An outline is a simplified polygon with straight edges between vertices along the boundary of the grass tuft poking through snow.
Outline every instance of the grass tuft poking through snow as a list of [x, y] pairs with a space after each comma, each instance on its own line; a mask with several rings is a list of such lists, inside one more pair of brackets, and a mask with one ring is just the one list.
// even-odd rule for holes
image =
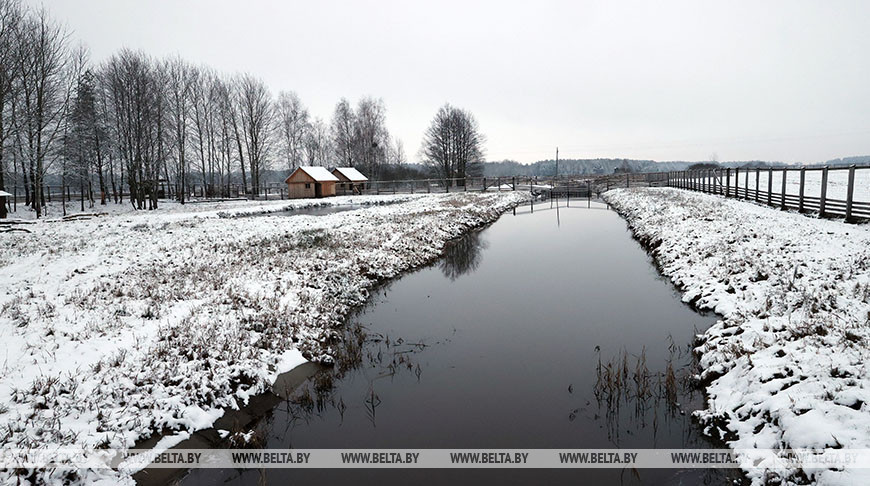
[[[806, 449], [817, 451], [833, 448], [870, 449], [870, 325], [870, 228], [814, 218], [711, 195], [665, 188], [609, 191], [604, 198], [625, 217], [633, 233], [651, 252], [661, 269], [684, 292], [684, 300], [701, 308], [714, 310], [723, 318], [699, 337], [698, 351], [703, 371], [698, 378], [708, 389], [708, 409], [695, 412], [708, 434], [723, 438], [733, 449]], [[870, 484], [870, 471], [859, 469], [750, 469], [749, 457], [743, 455], [740, 460], [753, 484]]]
[[[494, 221], [501, 213], [528, 198], [528, 194], [514, 193], [332, 198], [338, 202], [364, 205], [362, 209], [320, 216], [231, 217], [287, 207], [304, 207], [312, 202], [237, 203], [121, 214], [71, 221], [41, 221], [28, 227], [33, 233], [0, 236], [0, 370], [0, 447], [14, 449], [70, 447], [125, 449], [159, 431], [184, 438], [192, 431], [209, 427], [227, 408], [236, 409], [250, 397], [266, 391], [277, 375], [307, 360], [329, 363], [339, 344], [337, 328], [351, 308], [364, 302], [373, 283], [432, 260], [441, 252], [445, 242], [477, 226]], [[35, 483], [93, 482], [132, 483], [131, 471], [90, 470], [74, 472], [54, 470], [0, 471], [0, 482], [25, 478]]]

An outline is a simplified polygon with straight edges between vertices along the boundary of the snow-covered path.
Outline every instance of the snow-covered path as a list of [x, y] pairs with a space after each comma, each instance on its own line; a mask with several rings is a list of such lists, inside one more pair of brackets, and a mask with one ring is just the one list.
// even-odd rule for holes
[[[328, 362], [339, 349], [335, 327], [353, 306], [363, 303], [373, 283], [429, 261], [440, 253], [446, 241], [470, 229], [495, 220], [501, 213], [529, 197], [525, 192], [353, 197], [353, 203], [368, 205], [362, 209], [320, 216], [270, 216], [234, 218], [236, 214], [261, 213], [308, 202], [239, 203], [151, 212], [124, 213], [77, 221], [41, 221], [26, 227], [33, 233], [0, 236], [0, 420], [0, 447], [10, 449], [68, 446], [127, 448], [156, 431], [171, 430], [179, 441], [191, 431], [209, 426], [222, 412], [267, 389], [277, 375], [309, 359]], [[104, 478], [112, 471], [88, 471], [78, 479], [132, 482], [128, 475]], [[39, 482], [61, 482], [67, 471], [40, 471]], [[346, 198], [332, 198], [334, 203], [347, 203]]]
[[[870, 449], [870, 346], [870, 227], [817, 219], [711, 195], [666, 188], [609, 191], [605, 199], [624, 216], [636, 237], [648, 247], [662, 270], [684, 293], [684, 300], [705, 309], [713, 309], [723, 318], [700, 338], [699, 353], [709, 400], [707, 409], [695, 413], [710, 434], [722, 436], [734, 449], [809, 449], [818, 451], [833, 448]], [[755, 485], [780, 476], [789, 485], [807, 478], [819, 484], [870, 484], [870, 469], [829, 470], [808, 468], [788, 470], [751, 468], [748, 455], [741, 456], [741, 463]]]

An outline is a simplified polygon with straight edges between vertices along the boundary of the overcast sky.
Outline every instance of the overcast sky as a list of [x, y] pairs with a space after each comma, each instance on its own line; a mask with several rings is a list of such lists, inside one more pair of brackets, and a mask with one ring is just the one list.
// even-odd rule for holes
[[93, 61], [101, 61], [121, 47], [140, 49], [158, 57], [174, 54], [228, 72], [246, 71], [264, 78], [273, 91], [295, 90], [314, 115], [328, 120], [338, 99], [343, 96], [354, 102], [365, 94], [384, 98], [390, 132], [402, 140], [413, 161], [423, 132], [437, 108], [447, 102], [474, 112], [487, 139], [487, 159], [529, 162], [552, 157], [558, 145], [561, 158], [619, 157], [665, 160], [707, 160], [713, 153], [722, 161], [757, 159], [806, 163], [870, 152], [870, 1], [654, 1], [475, 2], [470, 0], [393, 1], [109, 0], [47, 0], [44, 5], [91, 49]]

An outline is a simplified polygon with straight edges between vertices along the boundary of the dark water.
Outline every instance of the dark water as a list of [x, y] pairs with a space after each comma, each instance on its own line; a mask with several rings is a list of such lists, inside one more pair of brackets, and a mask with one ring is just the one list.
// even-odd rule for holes
[[267, 213], [257, 213], [245, 214], [239, 217], [279, 216], [316, 215], [323, 215], [358, 209], [362, 206], [355, 204], [346, 204], [344, 205], [331, 205], [317, 206]]
[[[657, 273], [643, 249], [632, 239], [622, 218], [599, 203], [572, 202], [570, 207], [546, 203], [518, 208], [487, 228], [452, 243], [441, 260], [378, 289], [368, 306], [350, 321], [347, 341], [361, 343], [359, 349], [352, 345], [337, 367], [324, 372], [261, 422], [269, 448], [690, 448], [718, 447], [703, 437], [688, 415], [702, 404], [702, 396], [685, 383], [695, 364], [687, 349], [693, 335], [715, 322], [715, 316], [703, 316], [681, 303], [675, 289]], [[517, 484], [723, 484], [734, 474], [725, 471], [588, 469], [566, 470], [270, 470], [195, 470], [184, 480], [184, 484], [465, 484], [470, 483]], [[627, 377], [622, 385], [616, 384], [615, 376]]]

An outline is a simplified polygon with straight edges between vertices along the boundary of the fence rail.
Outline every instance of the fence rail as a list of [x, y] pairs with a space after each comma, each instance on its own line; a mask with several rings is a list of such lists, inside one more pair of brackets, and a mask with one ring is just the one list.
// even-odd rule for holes
[[766, 168], [742, 168], [668, 172], [664, 174], [666, 186], [722, 195], [726, 197], [748, 200], [786, 210], [791, 209], [803, 213], [814, 213], [825, 218], [844, 218], [846, 222], [852, 223], [870, 220], [870, 166], [864, 165], [830, 167]]
[[[736, 168], [643, 173], [619, 173], [606, 175], [489, 177], [443, 178], [404, 180], [372, 181], [353, 187], [336, 187], [336, 195], [369, 194], [399, 194], [510, 191], [524, 191], [540, 197], [559, 198], [594, 198], [612, 188], [627, 187], [665, 186], [698, 191], [746, 200], [784, 209], [792, 209], [804, 213], [814, 213], [822, 217], [843, 218], [848, 222], [870, 221], [870, 165], [848, 166], [822, 167]], [[249, 199], [287, 199], [286, 185], [278, 183], [267, 183], [254, 196], [250, 190], [243, 191], [240, 185], [231, 184], [228, 198]], [[228, 199], [215, 197], [203, 186], [194, 185], [187, 194], [187, 202], [194, 203]], [[48, 201], [64, 199], [70, 202], [80, 201], [83, 195], [67, 190], [65, 194], [50, 187], [44, 192], [48, 197]], [[24, 202], [23, 190], [17, 187], [12, 189], [18, 197], [7, 197], [8, 208], [13, 211]], [[123, 197], [128, 200], [130, 196], [124, 192]]]

